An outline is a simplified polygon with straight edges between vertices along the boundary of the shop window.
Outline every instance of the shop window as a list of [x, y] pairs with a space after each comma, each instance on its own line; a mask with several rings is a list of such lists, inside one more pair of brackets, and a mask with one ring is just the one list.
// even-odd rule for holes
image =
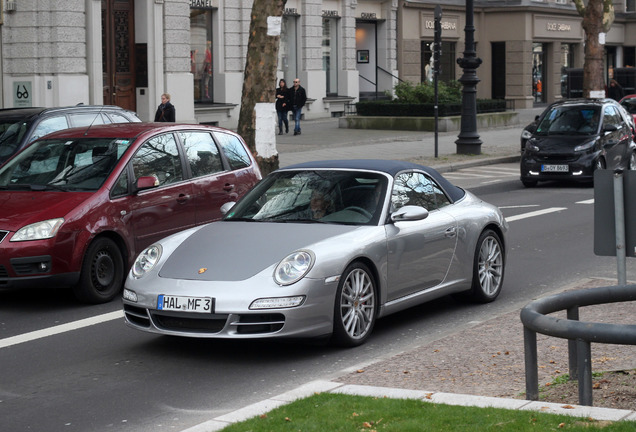
[[[440, 64], [441, 68], [441, 71], [438, 77], [439, 81], [449, 82], [456, 79], [455, 61], [456, 57], [456, 43], [442, 41], [442, 52]], [[421, 41], [421, 81], [433, 81], [433, 74], [432, 70], [433, 66], [432, 49], [433, 41]]]
[[214, 10], [210, 9], [194, 8], [190, 8], [190, 49], [191, 71], [194, 82], [194, 99], [195, 103], [210, 103], [214, 101], [213, 86], [214, 68], [212, 46], [212, 30], [213, 14]]
[[338, 47], [337, 20], [333, 18], [323, 18], [322, 59], [323, 57], [323, 71], [325, 71], [326, 77], [326, 92], [328, 96], [334, 96], [338, 94]]
[[298, 75], [297, 64], [297, 16], [284, 16], [282, 21], [278, 63], [278, 67], [283, 73], [283, 77], [289, 85]]
[[625, 12], [636, 12], [636, 0], [626, 0], [626, 8]]

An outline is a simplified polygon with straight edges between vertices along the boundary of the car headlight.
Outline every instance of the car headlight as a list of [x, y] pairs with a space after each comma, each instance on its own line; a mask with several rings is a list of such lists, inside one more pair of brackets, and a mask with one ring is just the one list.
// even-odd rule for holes
[[64, 218], [56, 218], [31, 224], [19, 229], [11, 239], [11, 242], [38, 240], [46, 239], [54, 237], [57, 233], [59, 229], [64, 222]]
[[314, 259], [313, 255], [307, 251], [298, 251], [289, 255], [278, 264], [274, 272], [274, 280], [280, 285], [289, 285], [295, 283], [306, 275], [313, 265]]
[[574, 150], [576, 152], [582, 151], [586, 151], [594, 147], [595, 143], [595, 141], [592, 141], [585, 143], [575, 147]]
[[155, 244], [150, 246], [140, 253], [136, 259], [133, 265], [131, 271], [134, 278], [140, 278], [153, 269], [160, 259], [162, 254], [162, 248], [160, 244]]
[[521, 134], [521, 138], [527, 140], [531, 138], [532, 137], [532, 133], [529, 131], [525, 129], [524, 129]]

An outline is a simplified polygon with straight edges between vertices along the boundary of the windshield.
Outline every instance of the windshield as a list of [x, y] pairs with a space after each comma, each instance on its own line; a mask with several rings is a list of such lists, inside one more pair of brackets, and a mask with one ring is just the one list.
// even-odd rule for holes
[[77, 138], [63, 140], [47, 139], [34, 142], [6, 164], [0, 168], [0, 190], [61, 190], [94, 191], [100, 188], [130, 144], [130, 140], [111, 138]]
[[260, 183], [239, 202], [225, 218], [227, 220], [282, 222], [300, 222], [333, 223], [360, 225], [376, 225], [379, 219], [384, 205], [388, 180], [386, 176], [377, 173], [334, 170], [315, 170], [311, 171], [293, 171], [273, 173]]
[[598, 133], [600, 113], [600, 107], [592, 106], [560, 106], [551, 109], [544, 117], [536, 129], [536, 134], [541, 135], [590, 135]]

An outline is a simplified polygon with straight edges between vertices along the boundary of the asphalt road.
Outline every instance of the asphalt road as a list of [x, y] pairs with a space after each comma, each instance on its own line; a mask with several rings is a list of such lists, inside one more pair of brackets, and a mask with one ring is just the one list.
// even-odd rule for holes
[[[465, 185], [486, 200], [500, 206], [510, 222], [508, 263], [503, 292], [496, 302], [486, 305], [468, 305], [445, 298], [379, 320], [370, 342], [356, 349], [340, 349], [318, 344], [220, 341], [172, 338], [146, 334], [127, 328], [119, 316], [119, 301], [97, 307], [77, 304], [69, 291], [45, 289], [27, 292], [0, 293], [0, 431], [132, 431], [183, 430], [224, 413], [281, 393], [315, 379], [330, 379], [382, 357], [387, 357], [462, 330], [476, 321], [485, 321], [521, 307], [533, 299], [559, 290], [567, 284], [587, 276], [616, 277], [616, 259], [611, 257], [596, 257], [593, 252], [593, 188], [579, 185], [541, 184], [537, 188], [525, 189], [518, 180], [515, 164], [505, 164], [448, 174], [456, 183]], [[628, 260], [628, 279], [635, 279], [636, 263]], [[101, 317], [96, 324], [79, 321], [90, 317]]]

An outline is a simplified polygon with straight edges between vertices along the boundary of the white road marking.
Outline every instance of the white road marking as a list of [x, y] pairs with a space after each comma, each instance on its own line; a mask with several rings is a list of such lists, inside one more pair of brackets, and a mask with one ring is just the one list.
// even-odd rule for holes
[[74, 330], [118, 319], [123, 318], [123, 311], [115, 311], [112, 312], [80, 320], [48, 328], [18, 335], [0, 340], [0, 349], [19, 344]]
[[525, 205], [507, 206], [501, 206], [498, 208], [503, 209], [508, 209], [521, 208], [538, 207], [541, 205], [537, 204], [533, 204], [535, 205]]
[[554, 208], [550, 208], [531, 212], [513, 216], [507, 217], [506, 218], [507, 221], [510, 222], [528, 218], [542, 215], [560, 211], [567, 210], [567, 208], [555, 207]]
[[594, 204], [594, 199], [591, 199], [587, 200], [576, 202], [576, 204]]

